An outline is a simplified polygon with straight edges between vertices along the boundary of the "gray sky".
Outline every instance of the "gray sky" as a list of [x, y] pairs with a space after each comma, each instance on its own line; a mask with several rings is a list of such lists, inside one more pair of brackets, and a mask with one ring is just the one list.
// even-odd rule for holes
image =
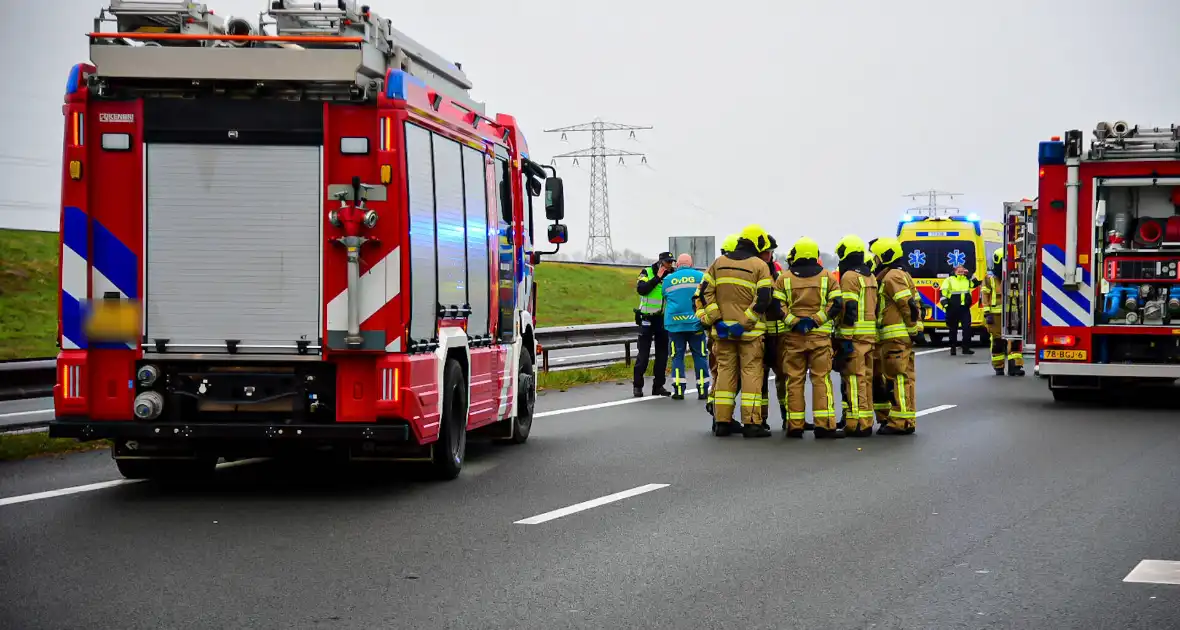
[[[614, 147], [649, 153], [649, 166], [610, 167], [613, 244], [655, 254], [672, 234], [724, 235], [759, 221], [784, 244], [807, 234], [829, 249], [846, 232], [869, 238], [891, 232], [909, 202], [901, 194], [934, 187], [966, 194], [955, 205], [997, 219], [1003, 201], [1036, 195], [1036, 143], [1072, 127], [1089, 131], [1099, 119], [1164, 126], [1180, 120], [1180, 88], [1168, 73], [1180, 50], [1174, 30], [1180, 19], [1180, 3], [1173, 0], [997, 0], [971, 3], [934, 0], [791, 2], [781, 0], [720, 3], [672, 0], [571, 2], [453, 0], [449, 3], [372, 1], [373, 10], [392, 19], [397, 28], [464, 66], [489, 111], [515, 114], [524, 126], [534, 158], [547, 163], [549, 156], [589, 145], [588, 135], [571, 135], [568, 144], [540, 130], [595, 119], [655, 126], [631, 142], [624, 133], [608, 139]], [[1, 1], [0, 46], [7, 64], [0, 96], [0, 226], [56, 228], [62, 124], [60, 105], [67, 69], [88, 55], [85, 35], [103, 2], [92, 0]], [[564, 167], [572, 248], [583, 249], [587, 227], [588, 162]], [[226, 0], [208, 3], [220, 14], [256, 17], [263, 0]], [[35, 5], [44, 5], [32, 16], [15, 15]]]

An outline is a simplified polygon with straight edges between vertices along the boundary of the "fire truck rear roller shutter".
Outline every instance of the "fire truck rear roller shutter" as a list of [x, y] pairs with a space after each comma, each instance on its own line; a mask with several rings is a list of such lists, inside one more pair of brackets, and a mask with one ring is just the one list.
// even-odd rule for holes
[[414, 343], [435, 339], [437, 335], [437, 272], [435, 254], [434, 188], [432, 162], [431, 133], [423, 128], [407, 123], [405, 127], [406, 162], [409, 199], [408, 200], [410, 229], [411, 301], [410, 338]]

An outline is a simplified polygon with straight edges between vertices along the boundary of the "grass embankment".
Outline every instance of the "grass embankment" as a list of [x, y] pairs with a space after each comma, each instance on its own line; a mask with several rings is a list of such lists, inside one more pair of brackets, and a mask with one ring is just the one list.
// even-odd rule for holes
[[70, 453], [109, 448], [111, 443], [106, 440], [99, 440], [88, 442], [79, 442], [71, 438], [50, 438], [46, 431], [32, 433], [0, 435], [0, 461], [12, 461], [25, 459], [36, 456]]
[[57, 302], [58, 234], [52, 233], [0, 229], [0, 360], [34, 358], [47, 358], [56, 356]]
[[634, 320], [634, 309], [638, 304], [638, 295], [634, 291], [639, 269], [592, 266], [546, 261], [536, 267], [537, 296], [538, 304], [537, 322], [539, 327], [627, 322]]

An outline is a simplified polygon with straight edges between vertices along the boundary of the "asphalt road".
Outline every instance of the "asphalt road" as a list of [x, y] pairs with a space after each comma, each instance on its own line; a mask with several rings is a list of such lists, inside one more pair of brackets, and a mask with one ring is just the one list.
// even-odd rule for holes
[[713, 438], [697, 401], [629, 400], [627, 385], [607, 385], [542, 396], [532, 439], [520, 448], [472, 445], [462, 478], [450, 483], [429, 482], [401, 469], [353, 468], [330, 474], [309, 465], [262, 462], [220, 470], [214, 481], [194, 489], [135, 483], [43, 497], [26, 495], [116, 479], [110, 459], [97, 453], [0, 465], [0, 628], [878, 628], [1163, 629], [1180, 627], [1180, 571], [1173, 585], [1123, 581], [1143, 559], [1180, 561], [1180, 417], [1174, 409], [1054, 406], [1042, 380], [993, 377], [979, 352], [971, 365], [937, 352], [919, 358], [918, 433], [914, 436], [819, 442], [812, 440]]

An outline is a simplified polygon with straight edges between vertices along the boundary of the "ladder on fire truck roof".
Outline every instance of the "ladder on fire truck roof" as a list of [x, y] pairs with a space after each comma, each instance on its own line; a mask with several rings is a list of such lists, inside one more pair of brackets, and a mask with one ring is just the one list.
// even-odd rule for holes
[[[388, 69], [402, 70], [472, 111], [484, 114], [484, 105], [473, 100], [468, 92], [473, 86], [461, 68], [393, 27], [391, 20], [382, 18], [355, 0], [297, 2], [290, 0], [269, 0], [256, 25], [238, 17], [222, 18], [202, 3], [179, 0], [110, 0], [110, 6], [95, 19], [95, 33], [104, 33], [103, 23], [116, 22], [116, 31], [129, 37], [93, 38], [91, 52], [99, 76], [138, 78], [173, 78], [331, 82], [346, 80], [363, 88], [371, 88], [376, 81], [383, 80]], [[237, 60], [232, 53], [206, 58], [180, 58], [181, 53], [146, 57], [146, 52], [130, 53], [116, 49], [124, 47], [138, 48], [157, 47], [198, 50], [203, 48], [242, 49], [248, 48], [299, 51], [285, 61], [273, 59], [264, 64], [250, 64], [248, 55]], [[348, 44], [357, 54], [342, 56], [343, 47], [339, 38], [357, 38], [359, 44]], [[248, 39], [257, 34], [286, 38], [300, 38], [298, 42]], [[279, 76], [268, 76], [261, 66], [278, 67]], [[232, 36], [228, 39], [201, 39], [201, 36]], [[348, 73], [350, 63], [355, 69]]]
[[1114, 159], [1130, 159], [1175, 158], [1180, 157], [1180, 128], [1173, 124], [1169, 128], [1132, 126], [1123, 120], [1113, 123], [1099, 122], [1093, 132], [1096, 140], [1092, 140], [1088, 158], [1093, 160]]

